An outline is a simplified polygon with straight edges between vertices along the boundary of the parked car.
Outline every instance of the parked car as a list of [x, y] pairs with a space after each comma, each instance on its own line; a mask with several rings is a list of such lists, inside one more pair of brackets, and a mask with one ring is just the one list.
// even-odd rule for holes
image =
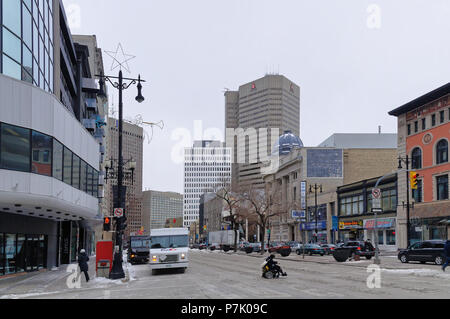
[[442, 265], [444, 262], [444, 249], [445, 241], [439, 240], [429, 240], [431, 241], [426, 241], [414, 243], [407, 249], [400, 250], [398, 255], [398, 259], [403, 263], [407, 263], [411, 261], [416, 261], [420, 262], [424, 264], [427, 262], [432, 262], [438, 265]]
[[241, 241], [238, 245], [239, 250], [244, 251], [245, 251], [246, 247], [250, 246], [249, 245], [249, 242]]
[[349, 255], [350, 257], [356, 254], [366, 258], [368, 260], [369, 260], [375, 256], [375, 249], [371, 243], [367, 241], [368, 242], [360, 241], [348, 241], [343, 245], [339, 248], [347, 249], [351, 250], [350, 251]]
[[331, 244], [321, 244], [320, 246], [325, 250], [325, 254], [327, 255], [331, 255], [336, 248], [338, 246]]
[[292, 251], [296, 251], [298, 249], [302, 248], [302, 243], [301, 243], [297, 241], [291, 241], [287, 243], [290, 247], [291, 247]]
[[272, 253], [278, 253], [282, 256], [285, 257], [289, 256], [292, 251], [291, 247], [287, 244], [283, 242], [272, 242], [270, 243], [269, 252]]
[[210, 248], [208, 249], [212, 251], [216, 250], [220, 250], [221, 249], [221, 245], [218, 243], [213, 243], [211, 244], [210, 244], [208, 248]]
[[205, 243], [201, 243], [201, 245], [200, 243], [198, 249], [200, 250], [207, 249], [207, 245]]
[[306, 255], [307, 254], [311, 256], [315, 254], [321, 255], [321, 256], [325, 255], [325, 250], [320, 245], [316, 244], [306, 244], [305, 243], [304, 248], [297, 249], [296, 253], [299, 255], [303, 255], [303, 249]]

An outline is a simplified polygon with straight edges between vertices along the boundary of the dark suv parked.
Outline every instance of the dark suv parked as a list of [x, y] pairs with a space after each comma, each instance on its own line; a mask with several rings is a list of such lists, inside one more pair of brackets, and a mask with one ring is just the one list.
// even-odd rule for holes
[[366, 242], [362, 241], [349, 241], [342, 246], [342, 248], [346, 248], [351, 250], [350, 253], [350, 257], [354, 254], [361, 255], [359, 256], [364, 257], [369, 260], [373, 257], [375, 256], [375, 249], [371, 243], [367, 241]]
[[411, 261], [417, 261], [423, 263], [429, 262], [433, 262], [437, 265], [442, 265], [444, 261], [444, 249], [445, 241], [439, 240], [432, 240], [428, 241], [418, 242], [411, 245], [408, 249], [400, 250], [398, 256], [399, 260], [403, 263], [407, 263]]

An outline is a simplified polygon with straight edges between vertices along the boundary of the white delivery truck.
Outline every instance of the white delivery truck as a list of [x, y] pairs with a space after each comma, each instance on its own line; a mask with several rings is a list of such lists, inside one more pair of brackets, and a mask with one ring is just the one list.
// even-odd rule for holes
[[163, 229], [154, 229], [150, 231], [150, 267], [154, 273], [158, 269], [172, 269], [177, 268], [184, 272], [188, 267], [188, 262], [189, 230], [185, 228], [165, 228]]
[[[219, 247], [215, 247], [216, 249], [220, 247], [220, 248], [226, 251], [230, 250], [234, 246], [235, 242], [235, 237], [238, 233], [237, 231], [231, 230], [225, 230], [223, 231], [217, 231], [208, 233], [208, 244], [211, 246], [219, 246]], [[239, 238], [236, 243], [239, 244]]]

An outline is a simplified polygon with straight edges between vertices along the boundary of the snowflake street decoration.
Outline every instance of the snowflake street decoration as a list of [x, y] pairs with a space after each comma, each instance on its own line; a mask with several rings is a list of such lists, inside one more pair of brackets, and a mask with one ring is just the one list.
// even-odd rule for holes
[[[124, 119], [125, 122], [142, 127], [143, 129], [144, 136], [144, 140], [148, 140], [148, 144], [150, 144], [153, 138], [154, 130], [153, 130], [155, 126], [159, 127], [162, 131], [164, 128], [164, 123], [162, 120], [156, 123], [146, 122], [143, 119], [142, 115], [138, 114], [134, 119], [129, 119], [131, 118]], [[151, 135], [145, 130], [144, 126], [150, 126], [151, 130]]]

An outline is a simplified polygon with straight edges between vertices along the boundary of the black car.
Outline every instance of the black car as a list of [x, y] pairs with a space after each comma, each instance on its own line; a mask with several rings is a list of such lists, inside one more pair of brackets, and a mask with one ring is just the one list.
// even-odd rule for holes
[[325, 250], [325, 254], [327, 255], [331, 255], [336, 248], [338, 246], [331, 244], [321, 244], [320, 246]]
[[444, 262], [444, 249], [445, 241], [439, 240], [431, 240], [429, 241], [417, 242], [413, 244], [407, 249], [400, 250], [398, 255], [398, 259], [403, 263], [407, 263], [411, 261], [416, 261], [420, 262], [424, 264], [427, 262], [432, 262], [438, 265], [442, 265]]
[[349, 241], [340, 247], [340, 249], [350, 249], [350, 256], [354, 255], [358, 255], [364, 257], [368, 260], [369, 260], [375, 256], [375, 249], [371, 243], [372, 242], [366, 241], [367, 242], [361, 241]]

